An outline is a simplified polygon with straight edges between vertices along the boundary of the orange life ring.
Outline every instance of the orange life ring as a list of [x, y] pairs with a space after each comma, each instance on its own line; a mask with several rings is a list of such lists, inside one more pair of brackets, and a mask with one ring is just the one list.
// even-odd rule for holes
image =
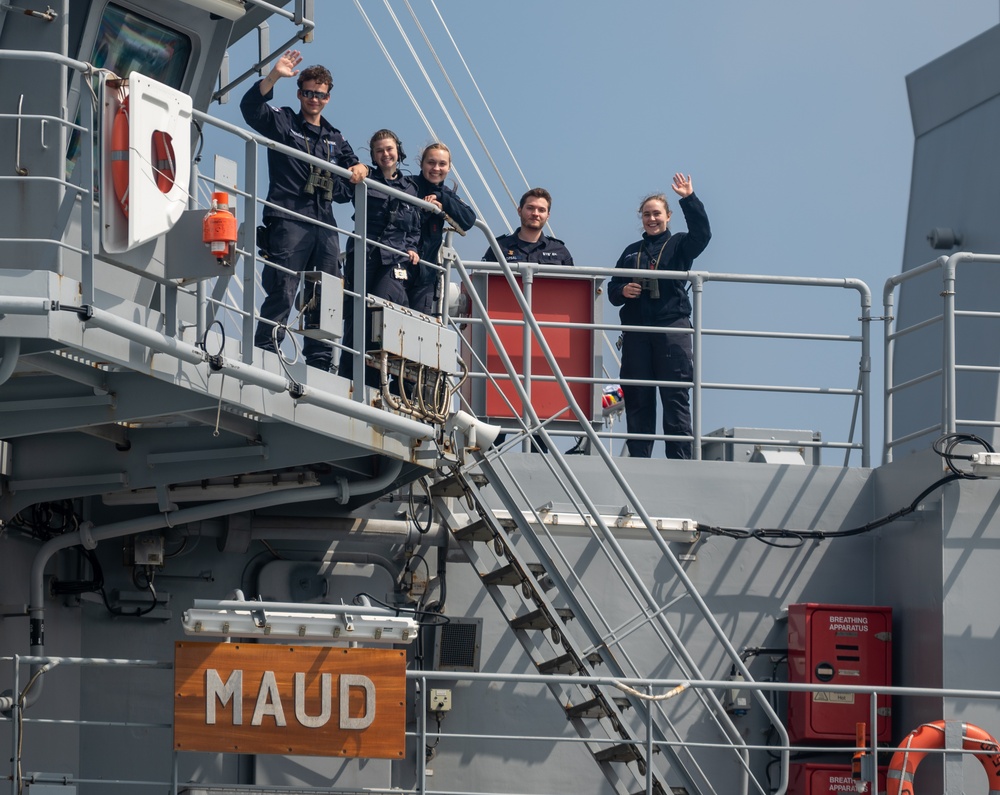
[[[934, 721], [922, 725], [913, 731], [902, 741], [893, 755], [888, 770], [886, 785], [887, 795], [914, 795], [913, 779], [916, 768], [926, 755], [928, 749], [943, 749], [945, 742], [945, 721]], [[986, 771], [990, 793], [1000, 791], [1000, 746], [995, 738], [984, 730], [972, 724], [962, 723], [963, 749], [973, 751]]]
[[[111, 164], [112, 180], [117, 201], [124, 215], [128, 218], [129, 204], [129, 159], [130, 155], [129, 114], [129, 99], [126, 95], [119, 108], [113, 121], [111, 141]], [[152, 135], [152, 162], [156, 186], [165, 195], [173, 188], [176, 172], [176, 162], [170, 134], [156, 129]]]
[[129, 169], [129, 99], [127, 95], [119, 107], [113, 122], [111, 140], [111, 168], [113, 187], [118, 204], [125, 216], [128, 217]]
[[152, 137], [153, 160], [155, 179], [157, 187], [162, 193], [166, 194], [173, 188], [176, 171], [176, 163], [171, 136], [166, 132], [155, 130]]

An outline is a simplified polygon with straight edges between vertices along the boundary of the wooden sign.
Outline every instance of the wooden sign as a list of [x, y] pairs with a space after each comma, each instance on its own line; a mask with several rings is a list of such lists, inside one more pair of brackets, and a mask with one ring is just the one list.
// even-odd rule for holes
[[405, 754], [405, 652], [400, 650], [229, 643], [179, 642], [175, 644], [174, 746], [176, 750], [254, 754], [285, 754], [399, 759]]

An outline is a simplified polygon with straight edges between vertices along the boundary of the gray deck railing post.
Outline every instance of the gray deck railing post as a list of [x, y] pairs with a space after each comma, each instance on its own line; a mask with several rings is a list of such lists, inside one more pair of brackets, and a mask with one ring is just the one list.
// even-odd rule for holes
[[[528, 404], [530, 403], [532, 395], [532, 337], [526, 321], [521, 324], [522, 342], [522, 381]], [[522, 289], [529, 307], [533, 306], [533, 285], [535, 268], [529, 263], [524, 263], [519, 270], [522, 276]], [[532, 441], [529, 436], [525, 436], [522, 445], [522, 452], [530, 452]], [[522, 407], [522, 420], [528, 425], [530, 418], [524, 407]]]
[[693, 460], [701, 460], [702, 421], [703, 416], [702, 403], [702, 340], [703, 317], [702, 310], [703, 302], [704, 280], [700, 275], [695, 275], [690, 282], [693, 296], [692, 305], [693, 334], [692, 347], [692, 365], [691, 413], [692, 443], [691, 455]]
[[872, 299], [870, 290], [866, 287], [861, 296], [861, 357], [859, 363], [861, 398], [862, 440], [862, 467], [871, 467], [871, 325], [871, 313]]
[[882, 463], [886, 464], [892, 461], [892, 449], [890, 443], [893, 437], [893, 368], [894, 346], [892, 342], [895, 321], [894, 312], [894, 292], [887, 283], [883, 293], [883, 420]]
[[244, 259], [242, 289], [243, 293], [242, 348], [242, 361], [246, 364], [252, 364], [254, 331], [256, 316], [256, 264], [257, 260], [256, 239], [256, 224], [258, 197], [257, 191], [258, 175], [258, 144], [252, 139], [245, 142], [246, 195], [244, 202], [245, 233], [249, 251]]
[[956, 267], [959, 260], [968, 258], [962, 254], [955, 254], [947, 258], [942, 270], [943, 327], [942, 332], [942, 366], [943, 379], [942, 433], [947, 434], [956, 433], [956, 382], [955, 311]]
[[[94, 247], [95, 205], [92, 188], [83, 195], [89, 200], [82, 202], [81, 215], [81, 242], [84, 252], [81, 267], [81, 300], [85, 305], [94, 301]], [[81, 187], [85, 184], [84, 180], [90, 180], [95, 168], [94, 157], [94, 148], [90, 143], [96, 125], [93, 103], [85, 101], [80, 104], [83, 111], [82, 125], [89, 132], [80, 134], [87, 136], [80, 149], [82, 174]], [[85, 74], [80, 81], [89, 79]]]
[[355, 385], [352, 396], [355, 401], [366, 402], [365, 377], [366, 362], [365, 357], [366, 342], [367, 244], [367, 184], [363, 181], [355, 185], [355, 232], [357, 236], [353, 250], [353, 289], [359, 295], [355, 298], [350, 298], [354, 303], [353, 328], [353, 347], [360, 352], [355, 355], [342, 350], [341, 355], [353, 355], [353, 380]]

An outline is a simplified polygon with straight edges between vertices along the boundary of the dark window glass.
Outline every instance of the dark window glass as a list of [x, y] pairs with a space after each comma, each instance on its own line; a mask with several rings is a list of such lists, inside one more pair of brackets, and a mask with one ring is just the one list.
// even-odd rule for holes
[[191, 53], [191, 41], [187, 36], [131, 11], [109, 4], [105, 10], [98, 33], [92, 56], [92, 63], [96, 66], [109, 69], [124, 78], [133, 70], [179, 90]]
[[[104, 11], [91, 57], [91, 63], [100, 68], [106, 68], [124, 79], [130, 72], [135, 71], [179, 90], [191, 56], [192, 44], [189, 37], [139, 14], [109, 3]], [[67, 171], [71, 173], [79, 154], [79, 133], [74, 133], [71, 137], [68, 155]], [[102, 74], [98, 79], [106, 79]]]

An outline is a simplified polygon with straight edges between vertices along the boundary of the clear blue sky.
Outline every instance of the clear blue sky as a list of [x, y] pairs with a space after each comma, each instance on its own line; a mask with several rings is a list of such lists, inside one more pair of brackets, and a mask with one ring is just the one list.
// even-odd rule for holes
[[[640, 233], [635, 209], [643, 194], [667, 188], [674, 171], [689, 172], [712, 220], [714, 238], [697, 266], [710, 271], [861, 278], [879, 297], [884, 280], [900, 269], [913, 146], [904, 75], [1000, 22], [998, 0], [968, 0], [954, 4], [917, 0], [872, 0], [824, 3], [789, 0], [583, 4], [566, 0], [483, 2], [438, 0], [438, 6], [530, 184], [547, 187], [554, 195], [552, 228], [567, 243], [579, 265], [613, 266], [621, 250]], [[361, 152], [373, 130], [390, 126], [402, 137], [414, 172], [420, 147], [431, 139], [352, 1], [319, 0], [315, 42], [303, 46], [306, 63], [324, 63], [334, 72], [335, 88], [326, 115]], [[849, 333], [835, 318], [857, 317], [855, 295], [846, 291], [768, 295], [760, 291], [719, 290], [707, 296], [707, 325], [794, 330], [815, 319], [813, 330]], [[716, 344], [705, 352], [709, 380], [853, 386], [856, 352], [842, 369], [822, 348], [806, 353]], [[734, 393], [708, 395], [704, 429], [736, 425], [818, 429], [828, 438], [845, 438], [851, 406], [842, 399], [821, 403], [756, 396], [734, 402]], [[363, 5], [434, 125], [436, 136], [451, 144], [463, 182], [496, 233], [507, 231], [420, 75], [382, 2]], [[428, 2], [410, 0], [517, 197], [524, 188]], [[402, 3], [391, 3], [504, 208], [508, 201]], [[459, 247], [463, 256], [477, 259], [486, 245], [478, 238]], [[247, 48], [233, 48], [233, 73], [254, 57]], [[278, 86], [277, 102], [294, 105], [294, 85]], [[275, 21], [270, 35], [273, 47], [289, 28]], [[236, 120], [238, 92], [220, 114]], [[880, 384], [881, 353], [875, 349], [876, 384]], [[770, 372], [763, 362], [777, 359], [785, 366]], [[678, 213], [673, 228], [684, 229]]]

